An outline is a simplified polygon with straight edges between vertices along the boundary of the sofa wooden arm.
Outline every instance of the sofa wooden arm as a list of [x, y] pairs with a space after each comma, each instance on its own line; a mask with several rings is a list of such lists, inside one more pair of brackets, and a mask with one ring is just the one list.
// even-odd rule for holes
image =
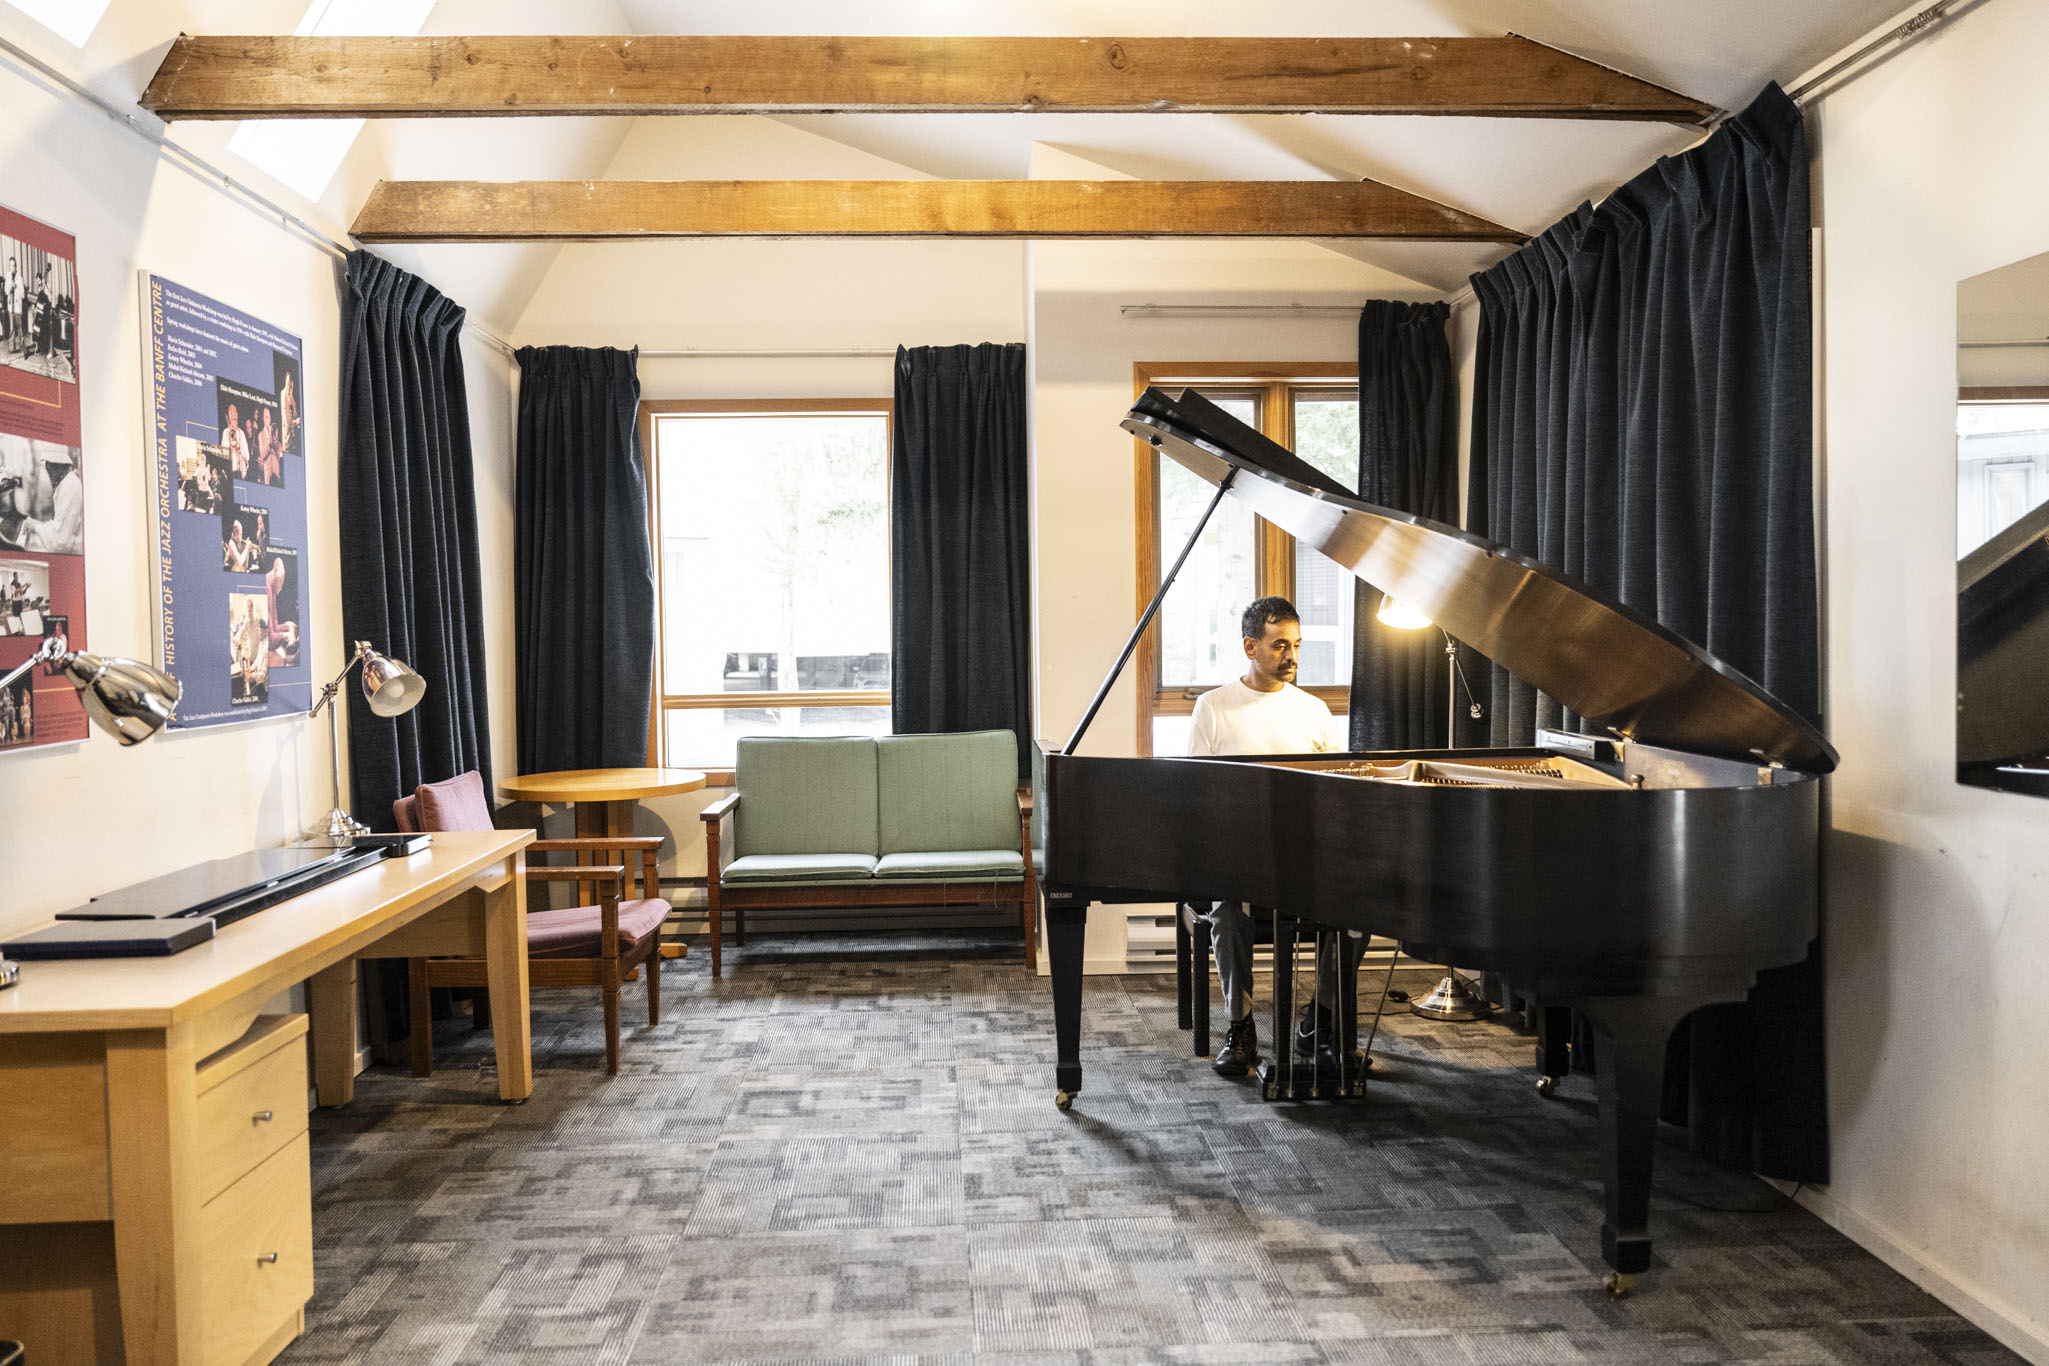
[[737, 807], [741, 799], [741, 792], [734, 791], [703, 808], [699, 817], [708, 825], [716, 824]]
[[1028, 785], [1020, 785], [1015, 793], [1022, 816], [1029, 817], [1033, 809], [1034, 801], [1034, 796], [1032, 787]]

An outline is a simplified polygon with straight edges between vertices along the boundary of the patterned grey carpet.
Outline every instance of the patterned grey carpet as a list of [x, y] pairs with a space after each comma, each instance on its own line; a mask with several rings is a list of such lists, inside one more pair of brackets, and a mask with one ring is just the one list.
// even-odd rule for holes
[[1591, 1083], [1570, 1078], [1549, 1102], [1533, 1091], [1530, 1041], [1497, 1023], [1439, 1025], [1391, 1012], [1363, 1104], [1268, 1105], [1190, 1056], [1176, 1028], [1172, 977], [1089, 978], [1085, 999], [1086, 1088], [1070, 1114], [1054, 1108], [1049, 994], [1001, 934], [924, 934], [756, 939], [714, 984], [700, 954], [667, 965], [664, 1023], [648, 1032], [640, 984], [627, 988], [622, 1075], [606, 1078], [596, 994], [562, 990], [535, 994], [535, 1097], [519, 1108], [497, 1104], [487, 1035], [444, 1021], [432, 1080], [373, 1068], [348, 1108], [312, 1120], [318, 1292], [288, 1362], [428, 1366], [729, 1361], [956, 1363], [1295, 1362], [1440, 1363], [2012, 1363], [2019, 1359], [1798, 1207], [1751, 1179], [1720, 1173], [1664, 1148], [1652, 1223], [1660, 1260], [1634, 1297], [1611, 1303], [1601, 1291]]

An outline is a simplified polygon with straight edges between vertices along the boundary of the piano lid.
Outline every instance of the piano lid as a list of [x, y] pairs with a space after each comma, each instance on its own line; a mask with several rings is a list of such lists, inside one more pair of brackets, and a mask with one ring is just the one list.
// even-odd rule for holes
[[1189, 389], [1178, 398], [1148, 388], [1121, 425], [1209, 482], [1218, 485], [1236, 468], [1230, 495], [1376, 588], [1428, 615], [1434, 622], [1600, 728], [1652, 745], [1748, 760], [1762, 759], [1816, 774], [1833, 770], [1838, 756], [1819, 731], [1765, 689], [1686, 639], [1605, 594], [1535, 560], [1453, 527], [1362, 502], [1334, 481]]

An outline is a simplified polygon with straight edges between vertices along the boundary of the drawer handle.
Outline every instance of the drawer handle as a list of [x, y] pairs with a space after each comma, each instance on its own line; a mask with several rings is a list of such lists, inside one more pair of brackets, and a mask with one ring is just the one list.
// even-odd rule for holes
[[255, 1112], [253, 1118], [253, 1122], [258, 1123], [271, 1122], [274, 1118], [274, 1110], [266, 1109]]
[[276, 1264], [279, 1260], [279, 1253], [274, 1251], [258, 1257], [256, 1261], [260, 1264]]

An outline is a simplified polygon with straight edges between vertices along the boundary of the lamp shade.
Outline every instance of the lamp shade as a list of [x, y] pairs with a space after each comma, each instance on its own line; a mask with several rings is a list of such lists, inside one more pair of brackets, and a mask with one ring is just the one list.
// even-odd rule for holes
[[148, 739], [172, 719], [183, 689], [175, 678], [151, 666], [136, 661], [76, 651], [59, 659], [59, 668], [77, 690], [88, 716], [127, 746]]
[[423, 697], [427, 686], [425, 680], [405, 663], [388, 657], [359, 644], [359, 649], [364, 649], [361, 683], [363, 693], [372, 712], [380, 717], [395, 717], [412, 709]]
[[1376, 612], [1376, 619], [1383, 624], [1395, 629], [1412, 630], [1427, 628], [1433, 624], [1432, 619], [1416, 609], [1395, 599], [1391, 595], [1383, 594], [1381, 603]]

